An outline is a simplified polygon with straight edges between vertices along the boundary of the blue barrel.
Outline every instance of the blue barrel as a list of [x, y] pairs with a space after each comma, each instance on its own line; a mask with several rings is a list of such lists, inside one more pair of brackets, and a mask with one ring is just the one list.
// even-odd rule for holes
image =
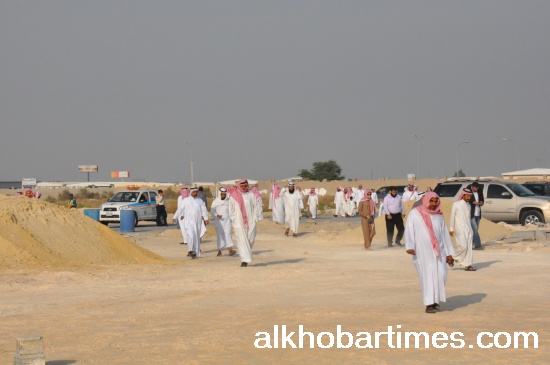
[[120, 213], [120, 232], [134, 232], [135, 230], [135, 212], [132, 210], [121, 210]]
[[100, 215], [100, 209], [84, 209], [84, 215], [96, 221], [99, 221]]

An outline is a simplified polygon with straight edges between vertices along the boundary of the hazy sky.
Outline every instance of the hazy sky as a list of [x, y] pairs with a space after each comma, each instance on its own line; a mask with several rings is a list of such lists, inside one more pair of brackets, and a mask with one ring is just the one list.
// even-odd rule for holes
[[407, 173], [417, 173], [417, 134], [420, 138], [420, 178], [451, 176], [456, 169], [458, 151], [460, 168], [470, 176], [497, 176], [516, 169], [520, 152], [520, 169], [550, 166], [550, 1], [366, 1], [279, 0], [267, 1], [115, 1], [41, 1], [0, 0], [0, 180], [36, 179], [86, 181], [86, 175], [77, 171], [78, 164], [98, 164], [101, 171], [90, 180], [110, 180], [110, 171], [129, 170], [132, 178], [159, 181], [190, 181], [189, 148], [184, 142], [191, 141], [195, 182], [234, 178], [279, 179], [294, 176], [317, 161], [336, 160], [347, 178], [405, 178]]

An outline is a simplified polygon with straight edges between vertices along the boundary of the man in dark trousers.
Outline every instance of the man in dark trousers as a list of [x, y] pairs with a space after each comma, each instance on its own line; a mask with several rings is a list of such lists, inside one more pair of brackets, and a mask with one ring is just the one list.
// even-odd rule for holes
[[155, 197], [156, 201], [156, 220], [157, 226], [167, 226], [167, 213], [165, 205], [166, 203], [162, 190], [158, 190], [158, 195]]
[[199, 186], [198, 191], [198, 198], [199, 198], [204, 201], [205, 206], [209, 206], [207, 204], [207, 199], [206, 195], [202, 186]]
[[481, 216], [481, 207], [484, 203], [483, 189], [480, 189], [479, 183], [475, 180], [469, 187], [472, 191], [472, 196], [470, 201], [471, 209], [471, 224], [473, 232], [473, 248], [477, 250], [478, 249], [483, 249], [481, 243], [480, 237], [478, 232]]
[[390, 189], [390, 193], [385, 196], [383, 203], [383, 208], [385, 216], [387, 235], [387, 239], [388, 247], [393, 247], [392, 243], [394, 231], [394, 227], [397, 227], [397, 234], [395, 240], [396, 245], [402, 246], [401, 241], [404, 234], [404, 226], [403, 219], [405, 212], [401, 196], [397, 195], [397, 188], [393, 185]]

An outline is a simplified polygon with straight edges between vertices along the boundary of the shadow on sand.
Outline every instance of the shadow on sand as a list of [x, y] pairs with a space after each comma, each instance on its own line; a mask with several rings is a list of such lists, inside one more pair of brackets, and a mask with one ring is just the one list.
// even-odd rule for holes
[[486, 262], [474, 263], [474, 265], [471, 265], [477, 270], [478, 270], [486, 268], [496, 263], [499, 263], [503, 261], [501, 260], [497, 260], [495, 261], [490, 261]]
[[253, 251], [252, 253], [253, 255], [257, 255], [261, 254], [266, 253], [274, 252], [274, 250], [262, 250], [260, 251]]
[[[474, 262], [472, 266], [477, 270], [481, 270], [486, 268], [496, 263], [499, 263], [503, 261], [501, 260], [495, 260], [497, 261], [492, 261], [476, 263]], [[464, 271], [464, 267], [460, 266], [455, 264], [455, 268], [454, 266], [453, 271], [457, 271], [456, 270], [460, 271]]]
[[68, 365], [77, 363], [77, 361], [75, 360], [54, 360], [52, 361], [46, 361], [45, 365]]
[[444, 311], [452, 311], [456, 309], [466, 307], [472, 304], [480, 303], [488, 294], [482, 293], [474, 293], [472, 294], [464, 295], [460, 295], [447, 298], [447, 302], [444, 306]]
[[265, 263], [253, 264], [253, 266], [259, 267], [275, 265], [284, 264], [293, 264], [302, 261], [306, 260], [302, 258], [300, 259], [294, 259], [277, 261], [269, 262]]

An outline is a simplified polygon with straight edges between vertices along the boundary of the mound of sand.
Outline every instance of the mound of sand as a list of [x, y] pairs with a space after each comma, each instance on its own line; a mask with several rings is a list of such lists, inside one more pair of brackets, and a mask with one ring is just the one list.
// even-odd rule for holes
[[112, 231], [107, 227], [83, 215], [81, 211], [71, 210], [39, 200], [22, 197], [11, 197], [0, 195], [0, 267], [20, 267], [24, 268], [44, 266], [55, 268], [61, 268], [113, 264], [137, 264], [162, 262], [161, 257], [147, 250], [141, 248], [127, 239]]

